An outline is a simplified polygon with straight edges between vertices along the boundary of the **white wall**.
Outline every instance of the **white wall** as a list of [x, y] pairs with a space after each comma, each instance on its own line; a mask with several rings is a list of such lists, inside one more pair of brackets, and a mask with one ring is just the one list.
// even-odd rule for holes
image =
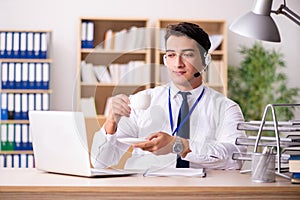
[[[181, 0], [130, 0], [126, 1], [120, 0], [79, 0], [75, 1], [57, 0], [46, 1], [36, 0], [0, 0], [0, 29], [44, 29], [53, 31], [52, 52], [54, 63], [52, 64], [51, 77], [51, 87], [53, 91], [51, 98], [52, 109], [59, 110], [73, 110], [73, 95], [76, 77], [78, 24], [78, 20], [80, 16], [103, 17], [126, 17], [149, 18], [153, 27], [157, 18], [207, 19], [207, 18], [227, 20], [228, 26], [238, 17], [251, 9], [255, 0], [189, 0], [185, 1]], [[279, 49], [284, 53], [287, 67], [286, 72], [289, 78], [289, 87], [300, 86], [299, 76], [300, 74], [299, 54], [300, 46], [300, 28], [286, 17], [273, 15], [281, 32], [282, 40], [280, 44], [265, 42], [264, 44], [273, 48]], [[238, 65], [241, 59], [238, 53], [239, 45], [251, 45], [255, 40], [243, 37], [228, 31], [228, 61], [230, 65]], [[287, 5], [296, 13], [300, 14], [300, 0], [287, 0]], [[274, 0], [273, 10], [284, 0]], [[297, 116], [300, 116], [300, 109], [298, 109]]]

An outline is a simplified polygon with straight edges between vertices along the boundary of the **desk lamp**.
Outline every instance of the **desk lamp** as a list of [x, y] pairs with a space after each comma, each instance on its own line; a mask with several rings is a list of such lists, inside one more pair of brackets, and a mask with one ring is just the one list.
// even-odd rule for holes
[[289, 9], [286, 5], [286, 1], [282, 4], [280, 6], [276, 11], [271, 10], [273, 0], [256, 0], [254, 5], [253, 10], [242, 16], [232, 23], [230, 30], [244, 36], [266, 41], [275, 42], [280, 42], [281, 40], [279, 31], [276, 24], [271, 16], [270, 17], [271, 13], [280, 14], [284, 15], [294, 22], [300, 26], [300, 17], [294, 12]]

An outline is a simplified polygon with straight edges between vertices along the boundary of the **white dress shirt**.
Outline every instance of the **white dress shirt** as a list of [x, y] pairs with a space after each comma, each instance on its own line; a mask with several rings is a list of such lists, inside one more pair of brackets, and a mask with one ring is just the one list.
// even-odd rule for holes
[[[190, 136], [189, 143], [191, 152], [187, 154], [184, 160], [190, 161], [190, 168], [239, 169], [243, 166], [241, 161], [232, 160], [232, 152], [246, 152], [245, 147], [235, 145], [235, 141], [237, 137], [244, 137], [246, 136], [244, 131], [237, 130], [237, 123], [244, 121], [243, 115], [240, 108], [237, 104], [220, 93], [202, 84], [201, 86], [190, 91], [192, 95], [188, 95], [188, 101], [190, 109], [204, 88], [204, 94], [190, 116]], [[179, 91], [172, 83], [143, 91], [143, 92], [151, 95], [151, 103], [147, 110], [136, 110], [132, 109], [130, 117], [121, 117], [116, 133], [113, 135], [106, 134], [103, 127], [97, 134], [101, 134], [105, 135], [104, 140], [99, 147], [93, 164], [97, 168], [103, 168], [117, 164], [122, 156], [127, 150], [129, 146], [118, 141], [117, 138], [134, 137], [146, 137], [150, 134], [156, 132], [165, 132], [171, 135], [172, 129], [170, 125], [169, 112], [169, 88], [171, 88], [171, 95], [170, 95], [172, 115], [174, 126], [172, 130], [176, 129], [179, 110], [182, 102], [182, 98], [178, 91]], [[146, 169], [152, 167], [175, 167], [177, 155], [172, 153], [165, 155], [155, 155], [137, 148], [132, 151], [132, 157], [127, 160], [125, 168], [130, 169]]]

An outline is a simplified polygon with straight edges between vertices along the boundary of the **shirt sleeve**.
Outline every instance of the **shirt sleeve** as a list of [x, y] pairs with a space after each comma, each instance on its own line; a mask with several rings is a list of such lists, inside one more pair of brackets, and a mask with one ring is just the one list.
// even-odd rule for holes
[[209, 134], [215, 134], [215, 140], [205, 141], [189, 141], [191, 152], [183, 159], [187, 160], [191, 162], [198, 167], [220, 169], [240, 169], [242, 166], [242, 161], [232, 160], [232, 154], [235, 152], [246, 152], [246, 147], [239, 146], [235, 145], [235, 141], [237, 137], [244, 137], [246, 136], [244, 131], [237, 130], [237, 126], [238, 122], [244, 121], [242, 113], [238, 105], [237, 104], [233, 104], [224, 109], [219, 109], [219, 118], [216, 123], [216, 128]]

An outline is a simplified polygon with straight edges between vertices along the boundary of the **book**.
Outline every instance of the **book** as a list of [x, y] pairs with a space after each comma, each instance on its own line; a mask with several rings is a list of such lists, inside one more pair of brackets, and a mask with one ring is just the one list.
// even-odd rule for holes
[[291, 155], [289, 159], [289, 171], [292, 172], [296, 172], [300, 173], [300, 155]]

